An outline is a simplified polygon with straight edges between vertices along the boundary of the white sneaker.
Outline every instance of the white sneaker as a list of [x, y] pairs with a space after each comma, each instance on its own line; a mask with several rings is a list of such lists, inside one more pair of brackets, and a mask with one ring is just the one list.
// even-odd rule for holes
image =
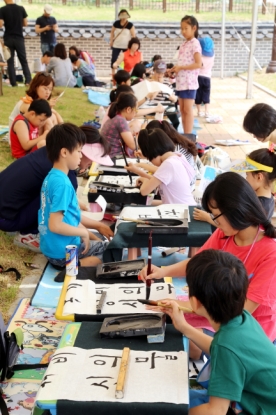
[[39, 234], [29, 234], [23, 235], [19, 233], [14, 239], [14, 244], [22, 248], [28, 249], [33, 251], [34, 252], [40, 253], [40, 245]]

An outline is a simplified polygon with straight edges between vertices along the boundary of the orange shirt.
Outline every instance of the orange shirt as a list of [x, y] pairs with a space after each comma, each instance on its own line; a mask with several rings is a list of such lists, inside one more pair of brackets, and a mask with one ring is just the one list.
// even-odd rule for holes
[[140, 51], [136, 51], [133, 56], [130, 54], [130, 50], [128, 48], [128, 50], [124, 52], [124, 70], [128, 71], [126, 72], [131, 72], [136, 64], [141, 62], [141, 53]]

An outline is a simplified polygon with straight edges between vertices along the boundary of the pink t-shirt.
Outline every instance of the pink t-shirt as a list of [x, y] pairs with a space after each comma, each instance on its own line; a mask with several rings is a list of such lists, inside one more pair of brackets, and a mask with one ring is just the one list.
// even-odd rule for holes
[[202, 67], [200, 68], [199, 75], [202, 76], [206, 77], [211, 78], [211, 74], [214, 63], [215, 55], [211, 57], [203, 56], [202, 54]]
[[[260, 241], [256, 242], [244, 265], [249, 276], [249, 286], [247, 294], [248, 299], [259, 304], [258, 307], [252, 314], [262, 327], [268, 337], [273, 341], [276, 339], [276, 240], [264, 236]], [[236, 246], [233, 236], [229, 237], [227, 243], [223, 232], [218, 228], [204, 245], [200, 249], [198, 253], [207, 249], [217, 249], [221, 250], [224, 246], [224, 252], [229, 252], [238, 257], [241, 261], [245, 260], [252, 245], [244, 246]], [[206, 327], [205, 318], [201, 327]], [[193, 325], [192, 318], [189, 318], [189, 322]]]
[[[177, 65], [182, 66], [190, 65], [196, 62], [194, 57], [195, 53], [202, 53], [201, 45], [197, 39], [193, 38], [192, 40], [186, 41], [180, 46]], [[199, 69], [194, 69], [192, 70], [182, 70], [177, 73], [176, 78], [176, 91], [189, 90], [194, 90], [198, 89], [198, 79]]]
[[193, 168], [188, 162], [184, 156], [178, 154], [178, 153], [166, 159], [156, 171], [153, 176], [162, 182], [159, 186], [159, 191], [161, 198], [163, 204], [186, 204], [193, 207], [196, 203], [192, 195], [191, 190], [190, 183], [195, 174], [195, 172]]

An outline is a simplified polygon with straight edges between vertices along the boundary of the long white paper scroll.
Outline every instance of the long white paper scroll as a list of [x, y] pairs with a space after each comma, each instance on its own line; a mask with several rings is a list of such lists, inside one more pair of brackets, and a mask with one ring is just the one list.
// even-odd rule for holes
[[[64, 399], [74, 401], [100, 401], [119, 402], [115, 398], [115, 392], [121, 361], [122, 351], [110, 349], [94, 349], [88, 350], [72, 347], [65, 347], [56, 351], [52, 358], [37, 395], [36, 400], [41, 401]], [[176, 352], [144, 351], [131, 351], [127, 371], [123, 399], [118, 400], [123, 403], [136, 402], [164, 402], [178, 404], [188, 404], [188, 380], [187, 353], [183, 351]]]
[[[89, 280], [76, 280], [68, 285], [63, 311], [63, 316], [71, 314], [86, 314], [91, 315], [96, 314], [96, 306], [100, 298], [103, 291], [107, 293], [104, 304], [102, 308], [101, 314], [118, 314], [141, 313], [154, 313], [150, 310], [146, 310], [145, 306], [137, 301], [139, 299], [146, 299], [146, 289], [145, 284], [137, 283], [131, 284], [127, 283], [115, 284], [96, 284]], [[155, 300], [155, 301], [167, 298], [176, 299], [174, 285], [167, 283], [155, 283], [151, 285], [150, 300]]]

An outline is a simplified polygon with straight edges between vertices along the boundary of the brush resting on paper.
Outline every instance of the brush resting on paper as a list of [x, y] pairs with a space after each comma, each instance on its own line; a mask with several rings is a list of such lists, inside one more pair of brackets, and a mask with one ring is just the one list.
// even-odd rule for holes
[[[143, 304], [151, 306], [156, 306], [166, 308], [170, 308], [172, 307], [168, 305], [164, 305], [161, 301], [145, 300], [139, 299], [137, 301]], [[182, 306], [178, 306], [179, 310], [183, 311], [187, 313], [194, 313], [194, 311], [190, 308]]]
[[[147, 271], [147, 275], [150, 275], [151, 273], [151, 268], [152, 250], [152, 231], [150, 231], [148, 243], [148, 260]], [[146, 300], [148, 300], [150, 296], [151, 284], [151, 279], [147, 279], [146, 282]]]

